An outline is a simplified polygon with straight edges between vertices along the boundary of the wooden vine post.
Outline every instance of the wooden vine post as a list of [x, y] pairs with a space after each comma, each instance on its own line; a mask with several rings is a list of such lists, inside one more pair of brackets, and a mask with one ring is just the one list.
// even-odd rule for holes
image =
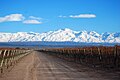
[[4, 49], [0, 50], [0, 73], [4, 73], [4, 70], [5, 72], [8, 68], [8, 67], [13, 65], [17, 63], [18, 60], [30, 53], [30, 50], [14, 49]]

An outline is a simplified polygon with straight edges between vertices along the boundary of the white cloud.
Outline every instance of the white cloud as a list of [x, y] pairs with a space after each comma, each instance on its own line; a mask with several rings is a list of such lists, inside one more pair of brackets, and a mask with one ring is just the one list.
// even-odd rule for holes
[[38, 20], [41, 20], [42, 18], [31, 16], [28, 17], [28, 20], [23, 20], [26, 18], [21, 14], [9, 14], [11, 15], [7, 15], [3, 17], [0, 17], [0, 23], [4, 22], [8, 22], [11, 21], [9, 22], [16, 21], [21, 21], [26, 24], [42, 24], [42, 22]]
[[61, 15], [57, 17], [63, 18], [67, 18], [67, 16], [63, 16]]
[[21, 21], [25, 19], [25, 17], [21, 14], [12, 14], [2, 17], [0, 17], [0, 22], [4, 22], [13, 21]]
[[28, 24], [41, 24], [43, 23], [37, 20], [26, 20], [24, 21], [23, 22], [23, 23]]
[[30, 19], [35, 19], [39, 20], [43, 18], [33, 16], [29, 16]]
[[97, 16], [94, 14], [81, 14], [79, 15], [71, 15], [68, 17], [73, 18], [95, 18]]
[[23, 23], [28, 24], [42, 24], [42, 22], [38, 20], [41, 20], [43, 18], [32, 16], [27, 17], [30, 18], [28, 20], [24, 20]]

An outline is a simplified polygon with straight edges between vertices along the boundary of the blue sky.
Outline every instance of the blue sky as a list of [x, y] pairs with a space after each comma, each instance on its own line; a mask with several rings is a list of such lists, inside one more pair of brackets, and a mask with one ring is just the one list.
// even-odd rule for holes
[[95, 31], [99, 33], [108, 32], [120, 32], [120, 0], [0, 0], [0, 32], [30, 32], [30, 31], [42, 33], [43, 32], [48, 32], [46, 31], [68, 28], [75, 30], [80, 30]]

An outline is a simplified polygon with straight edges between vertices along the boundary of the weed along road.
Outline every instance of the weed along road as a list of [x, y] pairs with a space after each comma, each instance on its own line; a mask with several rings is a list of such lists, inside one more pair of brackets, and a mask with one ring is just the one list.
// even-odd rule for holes
[[99, 70], [92, 68], [87, 67], [76, 63], [64, 60], [52, 55], [44, 53], [45, 52], [33, 51], [33, 52], [22, 59], [12, 68], [13, 69], [5, 73], [0, 76], [0, 80], [120, 80], [120, 73], [118, 72], [113, 72], [101, 70]]

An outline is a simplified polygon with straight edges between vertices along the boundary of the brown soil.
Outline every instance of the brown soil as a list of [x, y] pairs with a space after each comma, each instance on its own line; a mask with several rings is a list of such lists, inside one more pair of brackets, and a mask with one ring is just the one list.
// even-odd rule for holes
[[29, 55], [28, 55], [23, 58], [15, 65], [14, 64], [14, 68], [13, 66], [11, 70], [10, 68], [5, 72], [3, 73], [5, 74], [1, 74], [0, 79], [1, 80], [32, 80], [32, 76], [33, 77], [31, 74], [33, 73], [30, 73], [34, 71], [32, 71], [33, 67], [34, 59], [34, 54], [33, 53]]
[[111, 72], [109, 72], [98, 70], [83, 66], [82, 65], [71, 62], [66, 61], [58, 58], [57, 57], [46, 54], [40, 52], [34, 51], [34, 52], [20, 60], [20, 62], [15, 65], [12, 69], [11, 71], [7, 72], [0, 77], [0, 80], [120, 80], [120, 72], [115, 72], [117, 73]]

